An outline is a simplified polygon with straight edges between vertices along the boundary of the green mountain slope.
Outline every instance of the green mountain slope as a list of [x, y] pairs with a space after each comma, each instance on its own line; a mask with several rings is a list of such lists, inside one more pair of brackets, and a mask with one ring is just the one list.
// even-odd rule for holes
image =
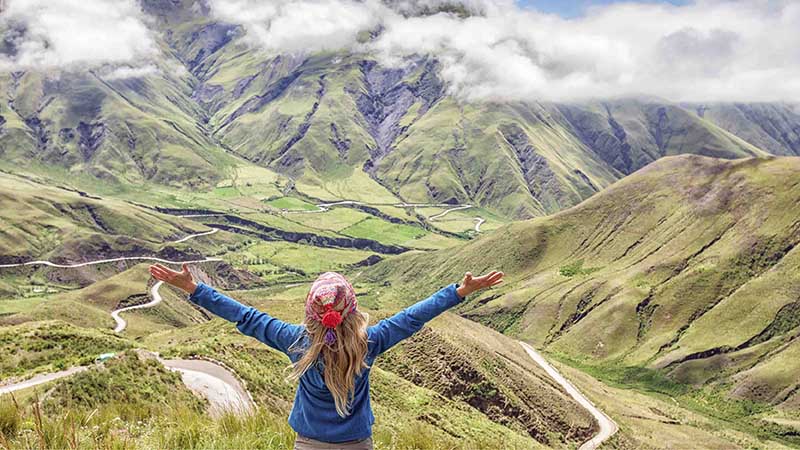
[[776, 155], [800, 156], [800, 106], [788, 104], [730, 104], [688, 105], [696, 111], [697, 115], [738, 136], [758, 147]]
[[105, 199], [82, 192], [55, 186], [48, 186], [35, 181], [0, 172], [0, 222], [3, 226], [0, 232], [0, 263], [8, 264], [36, 259], [51, 259], [55, 262], [79, 262], [119, 256], [132, 256], [156, 249], [165, 243], [208, 229], [190, 221], [185, 221], [113, 199]]
[[396, 299], [424, 284], [456, 279], [463, 270], [502, 269], [510, 275], [507, 286], [469, 302], [459, 313], [506, 333], [525, 339], [549, 350], [592, 364], [626, 365], [658, 369], [679, 383], [718, 384], [733, 397], [790, 405], [797, 404], [796, 353], [800, 330], [796, 310], [800, 287], [800, 254], [796, 246], [800, 240], [800, 158], [749, 159], [730, 162], [715, 159], [683, 156], [661, 159], [576, 207], [552, 216], [514, 224], [459, 248], [436, 254], [402, 256], [371, 268], [370, 278], [391, 280]]
[[506, 218], [528, 218], [552, 213], [576, 204], [628, 174], [664, 156], [686, 153], [725, 158], [797, 153], [798, 116], [791, 105], [676, 105], [662, 100], [624, 100], [578, 104], [502, 103], [462, 103], [451, 97], [439, 74], [441, 67], [436, 60], [420, 56], [399, 67], [382, 67], [371, 55], [327, 52], [304, 55], [275, 55], [249, 46], [242, 26], [214, 21], [206, 7], [191, 0], [142, 2], [162, 54], [151, 72], [122, 79], [101, 71], [17, 72], [0, 75], [0, 88], [6, 95], [0, 103], [0, 165], [8, 170], [44, 176], [77, 186], [129, 196], [134, 192], [173, 188], [208, 193], [256, 165], [283, 174], [282, 191], [322, 200], [350, 199], [376, 203], [421, 202], [475, 204]]
[[159, 76], [124, 79], [104, 79], [102, 75], [91, 72], [35, 73], [30, 71], [0, 74], [0, 89], [7, 94], [0, 113], [6, 122], [0, 141], [1, 162], [4, 168], [42, 173], [61, 178], [76, 176], [99, 180], [112, 185], [155, 183], [174, 186], [210, 188], [225, 173], [223, 169], [235, 163], [233, 158], [222, 151], [205, 136], [198, 119], [200, 108], [190, 99], [191, 91], [190, 80], [169, 76], [167, 60]]

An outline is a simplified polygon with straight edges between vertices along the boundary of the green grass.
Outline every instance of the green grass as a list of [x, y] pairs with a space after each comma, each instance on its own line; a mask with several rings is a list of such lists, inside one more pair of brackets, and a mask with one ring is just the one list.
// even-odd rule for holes
[[769, 439], [781, 441], [788, 445], [800, 445], [800, 440], [784, 433], [780, 427], [765, 427], [760, 417], [776, 411], [771, 405], [746, 399], [733, 399], [729, 397], [726, 386], [692, 387], [675, 381], [665, 376], [662, 372], [647, 368], [617, 364], [594, 365], [587, 361], [578, 361], [562, 354], [549, 354], [554, 358], [563, 363], [579, 369], [583, 372], [612, 387], [631, 390], [674, 402], [683, 408], [724, 423], [730, 427], [763, 439]]
[[[202, 228], [190, 222], [183, 221], [179, 223], [177, 219], [116, 200], [101, 200], [83, 197], [76, 193], [5, 174], [0, 172], [0, 182], [4, 186], [0, 196], [0, 219], [5, 224], [0, 239], [0, 255], [30, 258], [61, 256], [81, 260], [86, 256], [73, 254], [75, 247], [82, 243], [85, 251], [91, 250], [87, 245], [94, 242], [96, 246], [106, 245], [112, 248], [129, 248], [136, 245], [145, 249], [160, 247], [163, 243]], [[115, 239], [117, 235], [126, 237], [126, 243]]]
[[78, 365], [83, 365], [92, 361], [101, 353], [121, 351], [132, 347], [132, 343], [111, 333], [92, 329], [80, 328], [60, 321], [46, 321], [12, 326], [0, 327], [0, 377], [23, 376], [31, 374], [55, 371]]
[[207, 405], [182, 384], [180, 373], [168, 370], [152, 356], [139, 356], [135, 351], [127, 351], [107, 361], [101, 365], [95, 365], [88, 370], [74, 375], [58, 383], [54, 389], [43, 402], [45, 412], [56, 414], [65, 411], [89, 413], [99, 408], [106, 415], [114, 415], [127, 422], [145, 421], [152, 417], [165, 415], [174, 410], [181, 410], [203, 412]]
[[[7, 302], [18, 306], [16, 311], [0, 319], [0, 323], [15, 323], [48, 320], [61, 320], [80, 327], [93, 328], [108, 331], [113, 330], [116, 325], [109, 313], [122, 305], [127, 305], [131, 302], [139, 303], [149, 301], [152, 282], [147, 269], [148, 264], [139, 264], [115, 275], [113, 268], [87, 268], [86, 271], [97, 271], [97, 276], [100, 280], [85, 287], [43, 297], [30, 305], [23, 300], [0, 300], [0, 306]], [[185, 297], [173, 288], [164, 285], [159, 291], [164, 301], [156, 307], [123, 313], [123, 317], [129, 324], [125, 331], [127, 336], [140, 336], [157, 330], [194, 323], [202, 317], [192, 306], [185, 301]], [[212, 267], [206, 267], [207, 273], [213, 274]]]
[[429, 234], [424, 229], [410, 225], [389, 223], [376, 218], [368, 217], [340, 231], [341, 233], [349, 236], [370, 239], [390, 244], [406, 246], [413, 246], [415, 241]]
[[368, 214], [352, 208], [340, 207], [335, 207], [325, 212], [295, 213], [287, 215], [287, 219], [300, 223], [306, 226], [321, 230], [326, 230], [338, 232], [363, 220], [372, 217]]
[[[479, 295], [458, 308], [461, 314], [548, 350], [602, 369], [608, 373], [590, 372], [607, 380], [628, 381], [623, 387], [661, 395], [684, 396], [688, 408], [716, 420], [733, 421], [749, 434], [761, 433], [750, 421], [772, 407], [797, 411], [796, 375], [800, 347], [793, 338], [797, 329], [791, 313], [800, 280], [796, 205], [800, 200], [800, 160], [794, 158], [723, 161], [697, 157], [665, 158], [576, 207], [552, 216], [512, 224], [465, 244], [444, 251], [402, 255], [367, 269], [361, 277], [379, 283], [391, 283], [382, 298], [386, 304], [407, 305], [415, 292], [425, 292], [459, 278], [467, 269], [476, 274], [497, 268], [507, 273], [506, 283], [494, 291]], [[750, 341], [763, 332], [763, 339]]]
[[258, 242], [240, 250], [225, 258], [234, 266], [243, 267], [267, 280], [292, 280], [293, 276], [302, 279], [314, 278], [317, 274], [327, 271], [343, 271], [349, 266], [365, 259], [374, 253], [355, 249], [346, 249], [324, 248], [307, 245], [282, 242]]
[[[182, 398], [191, 395], [180, 383], [179, 376], [170, 372], [156, 374], [157, 379], [145, 380], [142, 386], [126, 385], [110, 394], [100, 394], [110, 397], [167, 389], [170, 395], [169, 404], [161, 404], [134, 395], [134, 401], [123, 404], [106, 404], [87, 412], [71, 407], [65, 415], [62, 409], [41, 408], [35, 401], [38, 397], [34, 396], [29, 403], [15, 402], [8, 396], [0, 397], [0, 444], [5, 448], [145, 449], [160, 448], [214, 449], [247, 448], [271, 450], [289, 449], [293, 448], [294, 434], [285, 419], [264, 408], [250, 415], [238, 416], [227, 414], [214, 421], [202, 411], [202, 404], [198, 398]], [[143, 374], [143, 367], [133, 367], [122, 375]], [[153, 375], [154, 368], [145, 366], [146, 374]], [[98, 379], [99, 387], [107, 384], [106, 380]], [[64, 389], [68, 386], [62, 383], [55, 390]], [[179, 405], [176, 401], [183, 401], [185, 405]]]
[[264, 203], [280, 209], [292, 210], [315, 211], [319, 209], [315, 205], [294, 197], [280, 197], [278, 198], [270, 200]]
[[40, 297], [36, 297], [32, 298], [12, 299], [0, 300], [0, 316], [16, 314], [17, 313], [24, 313], [32, 311], [37, 306], [45, 300]]
[[559, 274], [564, 277], [570, 278], [571, 277], [588, 275], [602, 269], [599, 267], [583, 268], [584, 261], [582, 259], [559, 267]]

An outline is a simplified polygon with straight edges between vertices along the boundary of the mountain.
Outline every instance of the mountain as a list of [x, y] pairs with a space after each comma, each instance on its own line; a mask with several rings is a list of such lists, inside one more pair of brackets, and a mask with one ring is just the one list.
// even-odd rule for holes
[[685, 153], [726, 158], [797, 154], [799, 119], [794, 105], [679, 105], [656, 99], [637, 99], [571, 104], [527, 102], [464, 103], [451, 96], [439, 73], [441, 66], [437, 60], [419, 55], [399, 67], [384, 67], [370, 54], [327, 52], [307, 54], [270, 54], [249, 45], [243, 26], [220, 22], [193, 1], [152, 0], [141, 3], [161, 51], [154, 72], [121, 76], [103, 70], [0, 73], [5, 100], [0, 102], [0, 165], [7, 170], [43, 176], [79, 187], [116, 193], [177, 189], [207, 192], [237, 172], [260, 166], [282, 181], [282, 192], [323, 200], [349, 199], [362, 201], [475, 204], [510, 219], [538, 217], [572, 206], [660, 157]]
[[389, 281], [397, 294], [386, 299], [388, 305], [428, 285], [456, 279], [467, 269], [478, 272], [491, 268], [504, 269], [509, 278], [505, 287], [470, 300], [458, 313], [508, 334], [532, 342], [554, 354], [593, 367], [637, 367], [654, 370], [676, 383], [720, 389], [727, 396], [796, 410], [799, 401], [796, 376], [800, 326], [797, 309], [800, 292], [800, 209], [800, 158], [778, 157], [730, 161], [694, 156], [661, 158], [577, 206], [554, 215], [511, 224], [473, 242], [441, 252], [402, 256], [370, 268], [369, 277]]
[[797, 123], [800, 119], [800, 106], [788, 104], [772, 104], [729, 104], [691, 105], [687, 107], [695, 109], [699, 116], [761, 148], [775, 155], [800, 156], [800, 127]]

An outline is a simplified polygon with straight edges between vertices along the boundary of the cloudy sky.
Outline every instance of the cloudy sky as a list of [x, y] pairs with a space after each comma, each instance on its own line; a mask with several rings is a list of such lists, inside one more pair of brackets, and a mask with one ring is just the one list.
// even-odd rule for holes
[[[522, 8], [534, 9], [543, 12], [557, 14], [566, 18], [573, 18], [583, 16], [591, 7], [605, 6], [616, 3], [620, 3], [624, 0], [526, 0], [518, 0], [517, 3]], [[675, 5], [684, 5], [689, 4], [692, 0], [647, 0], [651, 3], [665, 3]], [[648, 3], [644, 1], [639, 3]]]
[[[379, 59], [384, 65], [400, 65], [416, 55], [426, 55], [441, 60], [441, 76], [447, 81], [451, 94], [465, 101], [528, 100], [576, 101], [629, 96], [653, 96], [675, 101], [800, 101], [800, 2], [792, 0], [696, 0], [692, 1], [530, 0], [382, 0], [207, 0], [214, 19], [243, 26], [243, 39], [257, 50], [272, 54], [329, 51], [355, 52]], [[5, 54], [0, 54], [0, 70], [82, 70], [93, 67], [119, 67], [114, 76], [156, 76], [151, 69], [158, 58], [157, 34], [135, 0], [10, 0], [0, 19], [5, 35]], [[421, 16], [414, 13], [446, 4], [458, 3], [472, 14], [465, 18], [446, 13]], [[375, 39], [363, 40], [367, 31], [375, 32]]]

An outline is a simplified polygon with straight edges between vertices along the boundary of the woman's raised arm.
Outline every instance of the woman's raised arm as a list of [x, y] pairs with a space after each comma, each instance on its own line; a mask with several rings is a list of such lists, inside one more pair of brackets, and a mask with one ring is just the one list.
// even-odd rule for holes
[[195, 283], [186, 263], [180, 272], [174, 271], [162, 265], [158, 264], [150, 267], [150, 272], [154, 278], [179, 288], [190, 294], [189, 300], [216, 315], [231, 322], [235, 322], [239, 331], [246, 335], [253, 337], [275, 349], [287, 354], [289, 348], [297, 339], [302, 331], [302, 326], [286, 323], [252, 307], [244, 305], [229, 297], [202, 283]]
[[443, 312], [461, 302], [469, 295], [479, 290], [501, 284], [504, 274], [501, 272], [493, 271], [488, 274], [478, 277], [473, 277], [471, 273], [466, 273], [460, 285], [452, 284], [440, 290], [428, 298], [413, 305], [386, 319], [381, 321], [369, 329], [370, 340], [372, 344], [371, 352], [375, 357], [386, 351], [402, 340], [409, 337], [421, 329], [428, 322]]

